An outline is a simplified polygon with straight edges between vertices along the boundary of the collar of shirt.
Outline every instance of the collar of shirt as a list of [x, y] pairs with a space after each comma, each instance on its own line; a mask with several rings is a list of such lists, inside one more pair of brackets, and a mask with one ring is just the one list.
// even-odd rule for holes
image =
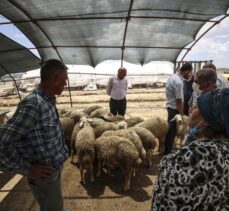
[[177, 74], [181, 79], [183, 82], [185, 80], [183, 76], [181, 74]]
[[35, 90], [44, 100], [50, 102], [54, 104], [56, 103], [56, 97], [54, 96], [50, 96], [43, 90], [38, 86]]

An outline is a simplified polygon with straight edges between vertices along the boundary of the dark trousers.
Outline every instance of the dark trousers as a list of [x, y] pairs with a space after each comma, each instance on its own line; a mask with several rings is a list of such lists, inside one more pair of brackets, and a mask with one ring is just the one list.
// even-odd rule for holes
[[114, 116], [118, 114], [119, 115], [125, 116], [123, 115], [125, 115], [126, 107], [127, 101], [126, 103], [126, 98], [125, 98], [121, 100], [117, 100], [110, 98], [109, 105], [110, 107], [110, 111]]
[[172, 120], [176, 114], [179, 114], [178, 110], [173, 109], [169, 108], [167, 108], [168, 114], [168, 120], [169, 128], [166, 138], [165, 142], [164, 153], [165, 155], [171, 153], [171, 152], [173, 149], [174, 140], [176, 135], [176, 122], [174, 121], [170, 122], [171, 118]]

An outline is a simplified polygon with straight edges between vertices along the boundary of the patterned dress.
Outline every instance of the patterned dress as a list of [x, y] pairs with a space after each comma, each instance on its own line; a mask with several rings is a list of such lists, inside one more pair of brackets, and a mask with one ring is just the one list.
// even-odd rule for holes
[[158, 177], [154, 185], [151, 211], [160, 211], [158, 210], [169, 211], [177, 210], [182, 211], [189, 211], [193, 210], [198, 211], [225, 211], [229, 210], [229, 141], [215, 140], [206, 140], [204, 141], [195, 141], [184, 147], [175, 153], [165, 156], [161, 161]]

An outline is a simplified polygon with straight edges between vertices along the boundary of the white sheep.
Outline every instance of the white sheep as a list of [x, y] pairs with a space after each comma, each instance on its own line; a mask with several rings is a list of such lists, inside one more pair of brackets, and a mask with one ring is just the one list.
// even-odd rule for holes
[[133, 127], [127, 129], [129, 130], [132, 130], [136, 132], [140, 138], [142, 142], [142, 144], [146, 152], [146, 156], [145, 160], [146, 160], [148, 166], [150, 167], [152, 164], [152, 154], [154, 149], [156, 145], [156, 137], [147, 129], [142, 127], [138, 127], [137, 126]]
[[64, 118], [59, 118], [60, 122], [62, 128], [64, 133], [65, 139], [69, 152], [70, 155], [71, 149], [71, 138], [74, 126], [75, 126], [75, 121], [71, 118], [66, 117]]
[[108, 113], [104, 115], [103, 114], [102, 119], [108, 122], [117, 122], [125, 120], [125, 117], [121, 115], [118, 115], [114, 116], [111, 114]]
[[167, 121], [159, 117], [152, 117], [142, 122], [135, 125], [135, 126], [142, 127], [146, 128], [147, 129], [152, 132], [152, 133], [159, 141], [159, 152], [162, 153], [163, 151], [165, 140], [168, 130], [169, 126]]
[[106, 122], [103, 120], [99, 118], [89, 118], [88, 120], [90, 123], [93, 129], [94, 129], [95, 135], [96, 138], [100, 137], [105, 131], [110, 130], [116, 130], [118, 129], [118, 125], [114, 123], [110, 122]]
[[128, 126], [128, 127], [132, 127], [139, 123], [144, 121], [144, 119], [140, 117], [131, 117], [125, 120]]
[[74, 119], [75, 122], [79, 122], [80, 118], [84, 117], [82, 116], [87, 116], [84, 112], [80, 111], [75, 108], [65, 108], [58, 110], [59, 116], [63, 118], [66, 117], [68, 117]]
[[71, 162], [73, 163], [73, 157], [75, 153], [76, 152], [78, 160], [80, 166], [81, 180], [81, 181], [84, 185], [85, 183], [83, 172], [84, 169], [89, 169], [90, 173], [90, 178], [91, 182], [94, 182], [93, 167], [94, 160], [95, 156], [95, 136], [93, 128], [92, 128], [87, 120], [87, 118], [83, 117], [80, 121], [79, 125], [80, 129], [77, 134], [75, 138], [74, 150], [72, 150]]
[[101, 118], [108, 113], [108, 111], [102, 108], [98, 108], [96, 109], [90, 113], [90, 117], [93, 118]]
[[109, 136], [107, 137], [103, 136], [95, 140], [95, 144], [98, 157], [98, 169], [97, 176], [101, 176], [101, 167], [105, 165], [106, 166], [110, 168], [114, 168], [115, 166], [119, 166], [123, 172], [125, 176], [124, 192], [125, 191], [129, 190], [131, 177], [135, 171], [140, 165], [142, 161], [139, 157], [139, 154], [136, 148], [127, 138], [116, 136]]
[[5, 124], [8, 120], [12, 118], [16, 110], [16, 108], [11, 108], [11, 109], [0, 114], [0, 125], [1, 125]]
[[90, 106], [84, 109], [83, 110], [84, 113], [88, 115], [92, 114], [90, 113], [97, 109], [99, 108], [103, 108], [101, 106], [97, 105], [92, 105], [94, 106]]
[[141, 159], [145, 159], [146, 155], [146, 152], [142, 144], [142, 142], [141, 140], [135, 131], [126, 129], [121, 129], [123, 130], [110, 131], [106, 131], [101, 135], [104, 136], [115, 136], [124, 137], [128, 139], [128, 140], [134, 144], [138, 151], [141, 158]]
[[188, 120], [188, 116], [179, 114], [176, 114], [172, 120], [169, 121], [175, 121], [176, 123], [176, 137], [174, 143], [178, 142], [179, 139], [180, 146], [181, 148], [182, 144], [183, 140], [184, 141], [186, 133], [187, 135]]
[[126, 122], [125, 121], [121, 121], [116, 123], [118, 125], [118, 129], [127, 129], [128, 126]]
[[7, 111], [0, 114], [0, 125], [1, 125], [5, 124], [8, 119], [6, 115], [9, 111]]

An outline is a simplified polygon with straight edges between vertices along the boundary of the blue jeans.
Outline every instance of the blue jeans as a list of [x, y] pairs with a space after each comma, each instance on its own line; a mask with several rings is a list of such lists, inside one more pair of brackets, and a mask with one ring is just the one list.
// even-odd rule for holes
[[59, 170], [54, 171], [50, 176], [49, 175], [46, 179], [36, 182], [38, 181], [28, 181], [31, 190], [40, 207], [40, 211], [63, 211], [63, 201], [61, 185], [61, 174], [62, 168]]

